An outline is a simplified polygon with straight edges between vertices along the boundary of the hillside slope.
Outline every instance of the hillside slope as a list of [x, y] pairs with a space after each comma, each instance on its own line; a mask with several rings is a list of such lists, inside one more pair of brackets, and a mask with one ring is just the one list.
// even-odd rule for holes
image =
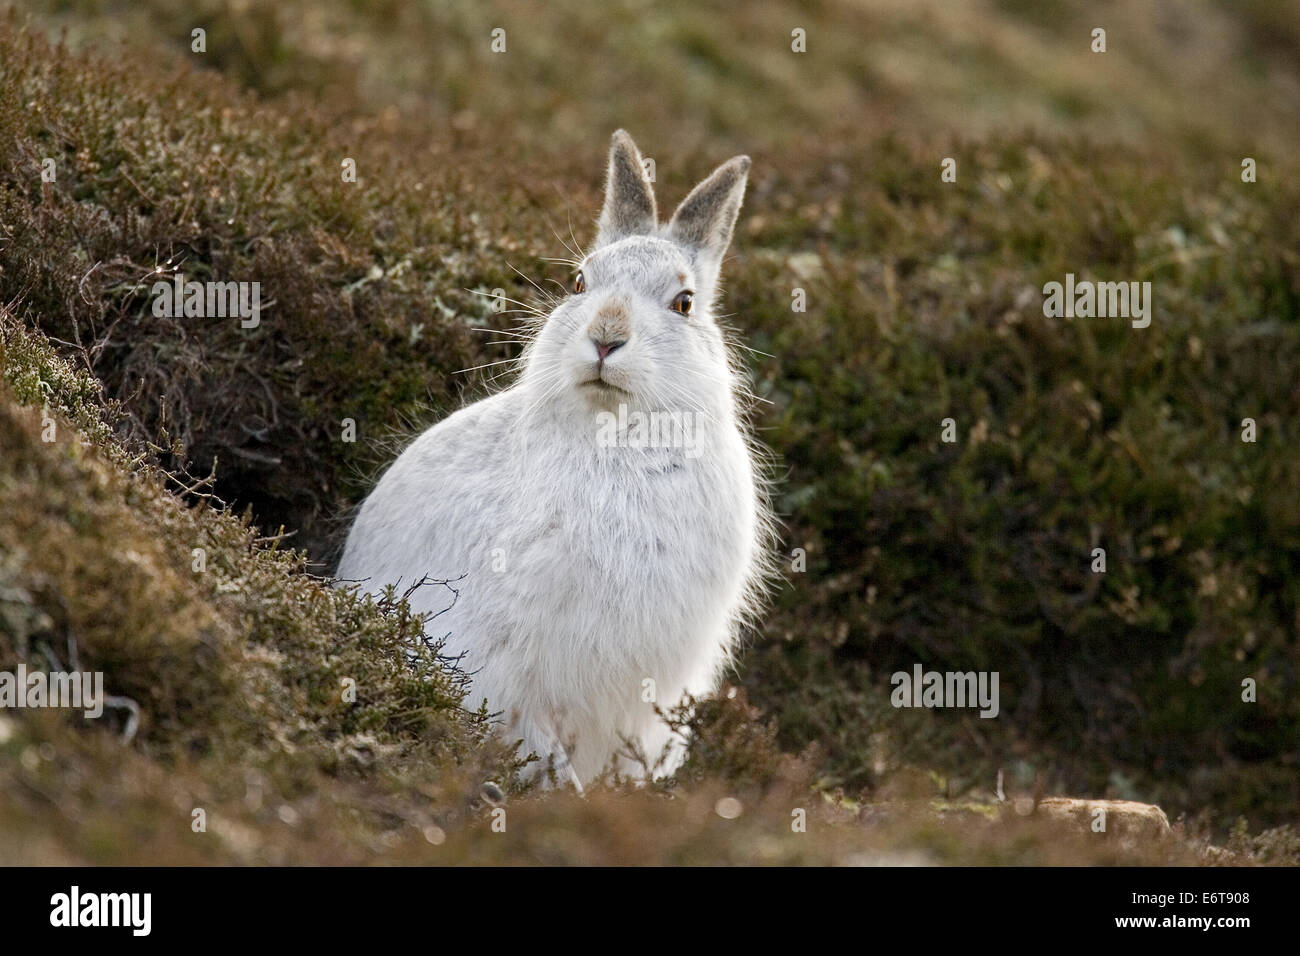
[[[760, 5], [732, 38], [721, 9], [706, 5], [663, 38], [639, 23], [627, 75], [643, 83], [656, 54], [685, 58], [654, 106], [631, 90], [602, 101], [548, 73], [548, 43], [567, 21], [575, 43], [597, 27], [566, 5], [516, 43], [515, 77], [457, 92], [452, 61], [415, 68], [409, 30], [352, 20], [353, 48], [289, 6], [206, 7], [211, 57], [188, 55], [186, 24], [157, 10], [127, 34], [129, 57], [94, 53], [132, 12], [71, 4], [0, 32], [0, 281], [4, 451], [0, 469], [0, 671], [36, 654], [95, 665], [140, 714], [125, 748], [128, 708], [94, 726], [32, 713], [0, 718], [1, 849], [10, 859], [312, 861], [416, 860], [840, 860], [902, 846], [946, 861], [1112, 859], [1117, 847], [1057, 843], [1038, 821], [950, 809], [962, 799], [987, 810], [999, 768], [1013, 790], [1150, 800], [1187, 819], [1175, 856], [1244, 819], [1233, 851], [1275, 860], [1296, 852], [1287, 824], [1300, 807], [1296, 464], [1300, 181], [1285, 148], [1287, 102], [1256, 95], [1287, 89], [1290, 37], [1241, 12], [1223, 31], [1221, 58], [1255, 78], [1206, 95], [1204, 113], [1171, 109], [1199, 88], [1181, 73], [1151, 93], [1130, 52], [1088, 97], [1143, 118], [1129, 129], [1063, 120], [1043, 82], [1022, 117], [1041, 132], [993, 130], [1018, 110], [942, 108], [900, 72], [893, 92], [835, 86], [868, 60], [845, 40], [801, 77], [731, 48], [785, 22], [783, 7]], [[405, 436], [491, 384], [462, 370], [515, 355], [515, 315], [491, 311], [483, 292], [526, 300], [564, 271], [544, 259], [591, 237], [605, 139], [621, 112], [657, 163], [660, 194], [674, 196], [733, 148], [758, 159], [728, 275], [727, 304], [760, 393], [759, 432], [778, 454], [788, 580], [735, 678], [744, 691], [704, 711], [694, 760], [674, 801], [650, 792], [540, 801], [511, 783], [512, 757], [484, 738], [484, 715], [463, 709], [454, 672], [403, 669], [398, 648], [416, 625], [397, 607], [367, 608], [306, 574], [327, 571], [350, 508]], [[999, 721], [891, 708], [888, 676], [921, 660], [931, 669], [998, 669], [1004, 695]], [[274, 300], [255, 331], [218, 319], [159, 320], [149, 307], [152, 281], [176, 274], [261, 281]], [[1041, 286], [1067, 275], [1153, 283], [1153, 325], [1044, 316]], [[923, 51], [960, 33], [952, 15], [826, 4], [811, 35], [876, 23], [866, 50], [912, 31]], [[1010, 10], [986, 19], [979, 46], [1047, 77], [1033, 46], [1084, 20], [1065, 7], [1050, 27]], [[529, 822], [527, 839], [493, 842], [491, 780]], [[194, 807], [226, 823], [219, 842], [192, 839]], [[828, 829], [791, 833], [791, 809], [811, 805]], [[437, 27], [471, 41], [494, 9]], [[1164, 39], [1140, 70], [1172, 69], [1177, 43]], [[987, 97], [998, 65], [971, 63], [965, 74]], [[1073, 96], [1089, 76], [1065, 58], [1058, 82]], [[59, 19], [72, 24], [70, 46], [53, 46], [41, 31]], [[947, 820], [871, 807], [924, 807], [945, 800]], [[1240, 157], [1259, 152], [1259, 182], [1242, 183]], [[415, 122], [415, 107], [433, 105], [449, 126]], [[734, 821], [714, 811], [735, 794], [747, 811]], [[343, 677], [363, 690], [355, 707], [340, 696]], [[939, 179], [942, 157], [957, 159], [957, 182]], [[1258, 682], [1258, 702], [1241, 703], [1242, 679]], [[1096, 546], [1107, 548], [1106, 574], [1089, 570]], [[357, 184], [338, 175], [346, 157], [358, 160]], [[1257, 442], [1239, 440], [1245, 417], [1257, 421]]]

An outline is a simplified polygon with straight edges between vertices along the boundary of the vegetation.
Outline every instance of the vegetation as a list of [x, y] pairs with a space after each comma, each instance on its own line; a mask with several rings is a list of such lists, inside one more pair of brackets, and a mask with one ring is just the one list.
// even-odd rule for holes
[[[0, 711], [0, 859], [27, 862], [1071, 862], [1296, 861], [1299, 795], [1300, 395], [1300, 237], [1294, 96], [1300, 39], [1272, 4], [1198, 4], [1175, 29], [1140, 4], [1111, 4], [1106, 55], [1087, 52], [1091, 17], [1075, 4], [857, 5], [699, 4], [671, 12], [628, 4], [367, 4], [35, 2], [0, 20], [0, 411], [0, 672], [29, 660], [101, 670], [118, 703], [97, 723], [57, 712]], [[752, 185], [727, 273], [729, 320], [749, 347], [762, 437], [778, 453], [787, 578], [728, 695], [699, 708], [692, 759], [676, 782], [636, 791], [615, 781], [586, 798], [529, 794], [515, 779], [519, 762], [462, 696], [463, 677], [431, 647], [413, 662], [401, 650], [420, 630], [398, 593], [376, 604], [326, 585], [349, 513], [407, 435], [492, 386], [490, 371], [459, 372], [516, 355], [516, 314], [491, 309], [493, 290], [523, 301], [565, 273], [547, 258], [591, 237], [605, 140], [622, 124], [657, 161], [658, 191], [673, 198], [732, 150], [756, 156]], [[1016, 798], [1038, 791], [1159, 802], [1176, 822], [1173, 840], [1140, 842], [1061, 835], [1059, 824], [1015, 811]], [[921, 661], [927, 669], [1000, 672], [1000, 719], [890, 707], [889, 675]], [[151, 285], [173, 275], [261, 282], [261, 324], [153, 315]], [[1044, 317], [1041, 286], [1066, 277], [1152, 282], [1154, 321]], [[809, 54], [789, 53], [792, 28], [808, 29]], [[505, 26], [509, 52], [491, 54], [489, 32]], [[1244, 156], [1258, 160], [1258, 182], [1241, 181]], [[939, 179], [944, 156], [957, 160], [956, 183]], [[206, 29], [206, 53], [191, 52], [193, 28]], [[509, 837], [491, 828], [505, 800]], [[1001, 769], [1009, 803], [992, 795]]]

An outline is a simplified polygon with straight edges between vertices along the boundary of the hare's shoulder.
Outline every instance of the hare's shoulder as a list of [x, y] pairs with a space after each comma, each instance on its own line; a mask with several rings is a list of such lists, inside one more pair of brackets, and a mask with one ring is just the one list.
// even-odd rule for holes
[[[472, 539], [488, 510], [481, 506], [486, 487], [501, 473], [511, 421], [510, 402], [500, 393], [462, 408], [423, 432], [390, 465], [359, 509], [340, 567], [340, 574], [347, 577], [371, 577], [383, 581], [414, 573], [406, 564], [425, 562], [431, 552], [455, 548], [456, 541]], [[420, 573], [438, 570], [420, 567]]]
[[458, 473], [479, 471], [492, 467], [493, 458], [503, 455], [516, 418], [513, 412], [514, 397], [508, 389], [465, 406], [427, 429], [412, 442], [393, 464], [383, 479], [414, 480], [426, 485], [430, 479], [454, 480]]
[[481, 475], [494, 473], [501, 465], [499, 459], [508, 454], [506, 439], [511, 425], [510, 402], [502, 392], [464, 407], [422, 432], [386, 470], [362, 506], [359, 519], [364, 526], [374, 522], [393, 526], [438, 509], [438, 502], [459, 500], [461, 492], [481, 486]]

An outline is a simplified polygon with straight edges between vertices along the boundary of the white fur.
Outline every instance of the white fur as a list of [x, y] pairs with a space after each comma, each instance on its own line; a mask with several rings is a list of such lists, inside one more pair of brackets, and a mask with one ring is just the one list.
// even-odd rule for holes
[[[721, 259], [739, 208], [747, 159], [729, 193], [735, 209], [719, 209], [718, 234], [702, 246], [683, 244], [676, 226], [652, 224], [632, 235], [617, 227], [620, 185], [611, 158], [611, 180], [597, 244], [580, 264], [588, 289], [559, 303], [524, 353], [522, 373], [511, 387], [460, 410], [420, 435], [392, 465], [359, 510], [337, 574], [374, 592], [423, 578], [458, 579], [456, 600], [443, 588], [420, 587], [410, 598], [417, 612], [446, 611], [427, 626], [473, 678], [467, 706], [486, 702], [505, 716], [505, 733], [556, 766], [561, 778], [582, 786], [611, 764], [636, 776], [642, 766], [617, 755], [626, 740], [648, 757], [656, 775], [675, 771], [685, 748], [644, 698], [650, 680], [661, 708], [712, 691], [735, 650], [738, 625], [756, 609], [766, 578], [770, 517], [741, 408], [742, 387], [712, 313]], [[693, 447], [635, 447], [608, 441], [621, 402], [626, 418], [639, 411], [693, 415]], [[593, 336], [621, 326], [630, 334], [599, 369]], [[697, 292], [694, 314], [686, 318], [667, 307], [682, 288]], [[620, 130], [613, 151], [635, 148]], [[608, 385], [581, 384], [600, 372]]]

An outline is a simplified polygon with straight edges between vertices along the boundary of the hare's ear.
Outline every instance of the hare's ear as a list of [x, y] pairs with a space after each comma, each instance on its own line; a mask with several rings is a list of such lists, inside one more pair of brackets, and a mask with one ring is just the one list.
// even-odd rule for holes
[[631, 235], [652, 234], [657, 228], [656, 205], [652, 187], [637, 147], [627, 132], [621, 129], [613, 134], [610, 151], [604, 205], [598, 223], [597, 245], [603, 245]]
[[698, 258], [714, 269], [718, 268], [730, 243], [742, 203], [751, 162], [749, 156], [737, 156], [718, 167], [709, 177], [696, 186], [676, 210], [669, 225], [669, 233], [672, 238], [691, 249]]

